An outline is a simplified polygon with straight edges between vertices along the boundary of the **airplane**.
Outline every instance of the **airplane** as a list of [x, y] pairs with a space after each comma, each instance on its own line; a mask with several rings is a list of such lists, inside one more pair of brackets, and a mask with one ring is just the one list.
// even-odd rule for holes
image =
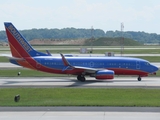
[[60, 52], [60, 56], [52, 56], [47, 50], [47, 53], [43, 53], [35, 50], [27, 41], [23, 36], [15, 27], [11, 22], [4, 22], [6, 33], [12, 56], [9, 59], [10, 62], [17, 65], [27, 68], [40, 71], [49, 73], [62, 74], [67, 74], [76, 75], [78, 80], [82, 82], [86, 80], [85, 76], [88, 76], [96, 78], [98, 80], [113, 80], [115, 75], [134, 75], [138, 76], [138, 81], [141, 81], [141, 77], [144, 77], [149, 75], [150, 74], [156, 74], [156, 70], [157, 72], [159, 68], [153, 65], [148, 61], [143, 59], [138, 58], [124, 57], [114, 57], [116, 56], [110, 57], [82, 57], [66, 56], [61, 53]]

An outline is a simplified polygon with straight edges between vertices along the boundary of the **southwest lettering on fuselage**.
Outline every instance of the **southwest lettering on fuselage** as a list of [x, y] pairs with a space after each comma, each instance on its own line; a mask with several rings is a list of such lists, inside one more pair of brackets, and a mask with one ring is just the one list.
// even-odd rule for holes
[[15, 37], [23, 47], [27, 52], [31, 52], [32, 50], [32, 49], [24, 40], [21, 36], [11, 24], [8, 28], [10, 31]]

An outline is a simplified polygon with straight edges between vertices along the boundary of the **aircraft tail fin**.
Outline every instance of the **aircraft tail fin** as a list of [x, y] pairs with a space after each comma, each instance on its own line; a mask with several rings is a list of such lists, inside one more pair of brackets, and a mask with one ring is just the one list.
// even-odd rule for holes
[[6, 30], [6, 34], [8, 39], [8, 41], [12, 55], [13, 57], [20, 58], [28, 57], [43, 56], [48, 56], [48, 54], [42, 53], [37, 51], [32, 48], [32, 47], [23, 36], [14, 26], [13, 24], [9, 22], [5, 22], [4, 25]]

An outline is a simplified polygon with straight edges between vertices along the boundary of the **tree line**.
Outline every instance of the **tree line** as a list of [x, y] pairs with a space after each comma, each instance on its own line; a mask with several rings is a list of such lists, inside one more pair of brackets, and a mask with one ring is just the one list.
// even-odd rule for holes
[[[159, 35], [155, 33], [136, 32], [132, 31], [123, 32], [119, 31], [108, 31], [106, 32], [100, 29], [93, 29], [95, 30], [88, 29], [84, 29], [68, 28], [65, 28], [61, 29], [40, 29], [22, 30], [20, 31], [23, 36], [29, 41], [35, 39], [70, 39], [86, 38], [86, 39], [94, 37], [95, 38], [105, 37], [109, 37], [113, 38], [120, 37], [128, 38], [132, 39], [141, 43], [159, 43], [160, 41], [160, 35]], [[0, 41], [7, 41], [7, 37], [6, 36], [5, 31], [0, 31]]]

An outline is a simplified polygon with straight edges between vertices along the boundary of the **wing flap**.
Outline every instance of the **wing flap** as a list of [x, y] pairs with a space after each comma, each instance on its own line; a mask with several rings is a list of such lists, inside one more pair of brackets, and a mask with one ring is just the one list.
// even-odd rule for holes
[[75, 69], [79, 69], [84, 70], [90, 72], [88, 71], [93, 72], [98, 71], [98, 69], [86, 67], [76, 66], [74, 66]]

